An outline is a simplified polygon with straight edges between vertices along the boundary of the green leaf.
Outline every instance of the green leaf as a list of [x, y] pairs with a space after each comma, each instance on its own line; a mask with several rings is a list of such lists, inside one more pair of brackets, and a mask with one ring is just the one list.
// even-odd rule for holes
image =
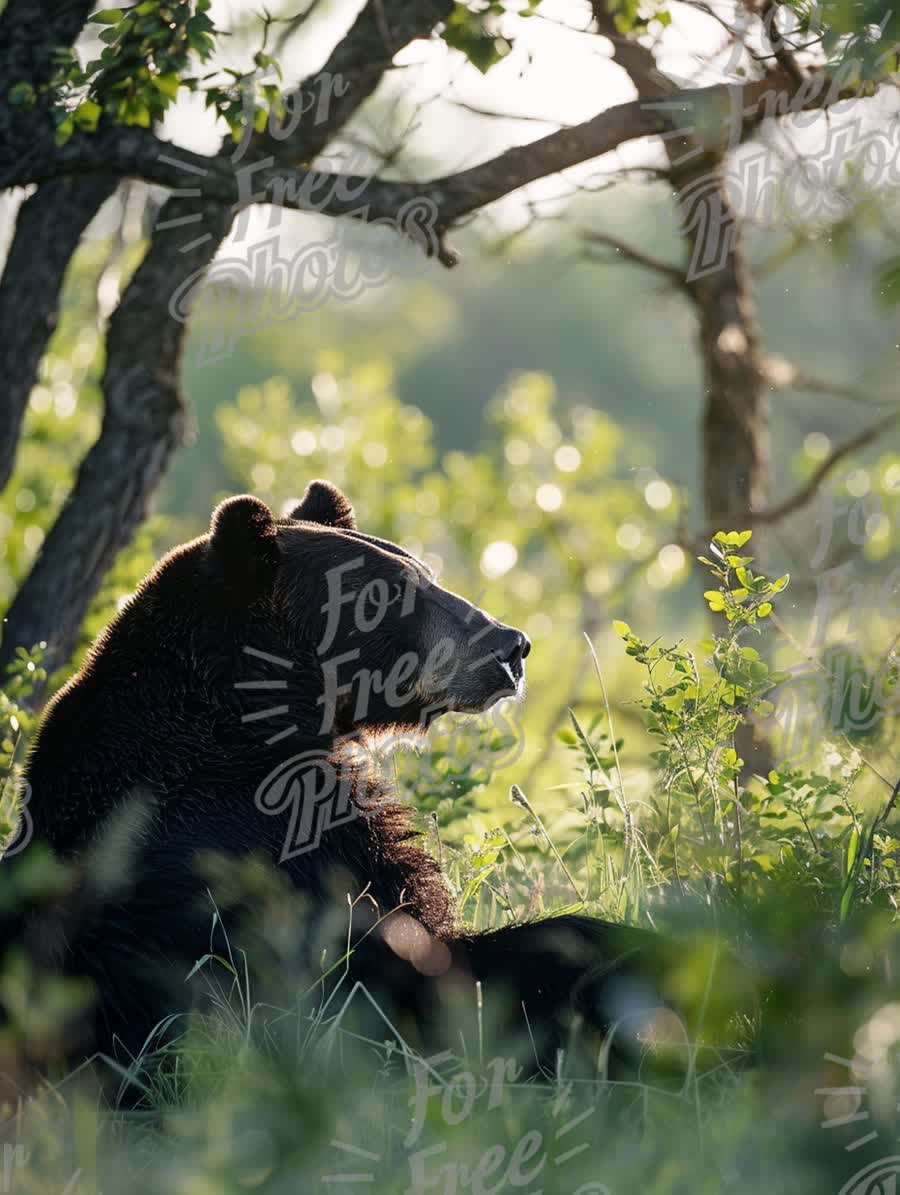
[[100, 24], [111, 25], [117, 24], [124, 18], [124, 10], [117, 8], [105, 10], [100, 10], [90, 15], [88, 19], [92, 22]]
[[146, 104], [140, 98], [125, 102], [123, 116], [124, 123], [128, 125], [149, 128], [151, 123], [151, 113]]
[[170, 101], [174, 101], [177, 97], [178, 91], [181, 85], [181, 81], [176, 74], [167, 74], [154, 77], [153, 82], [156, 89]]
[[55, 134], [55, 144], [63, 147], [70, 138], [75, 129], [75, 125], [74, 118], [70, 115], [63, 120], [57, 128]]
[[461, 52], [480, 72], [485, 73], [510, 52], [511, 45], [507, 39], [492, 31], [486, 20], [492, 14], [473, 12], [466, 4], [457, 2], [445, 25], [441, 36], [447, 45]]
[[848, 879], [852, 876], [858, 853], [860, 838], [858, 829], [854, 826], [851, 832], [848, 846], [846, 863], [845, 868], [845, 875]]
[[23, 107], [29, 108], [35, 105], [36, 95], [34, 88], [29, 82], [19, 82], [9, 89], [7, 98], [12, 106]]
[[215, 26], [209, 17], [204, 14], [199, 14], [189, 19], [186, 26], [187, 33], [192, 45], [197, 45], [204, 34], [215, 31]]
[[614, 620], [612, 625], [616, 634], [623, 638], [626, 638], [630, 636], [632, 632], [629, 624], [621, 620]]
[[89, 132], [95, 132], [102, 113], [100, 105], [90, 100], [83, 100], [74, 113], [74, 121], [80, 129]]

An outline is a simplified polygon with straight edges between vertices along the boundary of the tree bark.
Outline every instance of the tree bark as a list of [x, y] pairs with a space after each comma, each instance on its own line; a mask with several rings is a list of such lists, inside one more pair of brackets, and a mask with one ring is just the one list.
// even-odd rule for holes
[[[665, 135], [664, 143], [688, 258], [684, 275], [684, 290], [691, 296], [698, 320], [698, 343], [704, 375], [704, 399], [702, 445], [703, 497], [707, 521], [763, 508], [768, 492], [767, 385], [761, 365], [760, 339], [750, 275], [743, 253], [740, 227], [722, 178], [723, 151], [706, 146], [687, 126], [682, 136]], [[671, 99], [678, 85], [659, 71], [652, 51], [640, 43], [621, 38], [604, 0], [592, 0], [596, 30], [612, 42], [615, 60], [629, 75], [642, 98], [653, 111], [653, 101]], [[726, 143], [740, 139], [740, 129], [726, 130]], [[763, 87], [774, 87], [774, 77], [763, 80]]]
[[0, 285], [0, 326], [4, 331], [0, 350], [0, 377], [4, 378], [0, 398], [0, 490], [5, 488], [14, 467], [16, 450], [29, 395], [36, 379], [38, 367], [57, 324], [61, 290], [65, 272], [88, 224], [115, 189], [118, 179], [102, 173], [96, 175], [58, 179], [43, 185], [19, 208], [12, 242]]
[[27, 82], [36, 87], [49, 79], [51, 71], [50, 52], [56, 47], [69, 47], [73, 45], [95, 5], [91, 0], [9, 0], [0, 16], [0, 95], [5, 100], [9, 87], [20, 81]]
[[750, 273], [744, 255], [741, 232], [722, 178], [720, 160], [675, 175], [683, 233], [691, 254], [686, 280], [698, 319], [698, 344], [703, 368], [704, 396], [702, 435], [703, 500], [706, 525], [725, 523], [750, 511], [760, 511], [767, 505], [769, 490], [768, 384], [762, 365], [760, 338]]
[[[18, 210], [14, 235], [0, 285], [0, 327], [4, 328], [0, 364], [3, 387], [0, 397], [0, 490], [5, 488], [13, 468], [22, 419], [40, 361], [56, 325], [60, 292], [65, 271], [87, 225], [115, 188], [117, 180], [99, 171], [94, 177], [56, 179], [39, 188]], [[50, 78], [52, 49], [72, 46], [93, 6], [90, 0], [10, 0], [0, 17], [0, 140], [15, 144], [25, 110], [6, 103], [11, 87], [23, 82], [36, 89]]]

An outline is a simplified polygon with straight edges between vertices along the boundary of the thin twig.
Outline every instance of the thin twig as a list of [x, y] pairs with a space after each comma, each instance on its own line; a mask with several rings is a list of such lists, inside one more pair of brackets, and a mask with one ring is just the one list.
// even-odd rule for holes
[[[583, 240], [588, 243], [602, 246], [611, 249], [627, 261], [667, 277], [675, 285], [684, 289], [687, 285], [685, 272], [677, 267], [650, 255], [630, 244], [611, 235], [591, 230], [583, 229], [580, 234]], [[607, 264], [606, 259], [586, 255], [587, 259]]]
[[792, 389], [809, 391], [846, 399], [857, 403], [875, 407], [882, 406], [892, 406], [896, 399], [871, 397], [860, 387], [820, 377], [803, 370], [781, 357], [768, 357], [762, 365], [761, 370], [767, 382], [776, 390]]
[[768, 525], [777, 522], [802, 508], [814, 499], [822, 483], [842, 460], [872, 443], [885, 431], [900, 420], [900, 410], [896, 410], [837, 447], [815, 470], [807, 482], [788, 498], [772, 507], [759, 511], [747, 511], [737, 514], [721, 514], [712, 520], [702, 538], [704, 542], [714, 534], [724, 520], [731, 526], [744, 525]]

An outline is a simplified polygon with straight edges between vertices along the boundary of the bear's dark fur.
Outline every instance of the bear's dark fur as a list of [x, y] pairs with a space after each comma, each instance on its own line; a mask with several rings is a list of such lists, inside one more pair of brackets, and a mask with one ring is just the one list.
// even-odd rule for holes
[[[33, 921], [29, 938], [42, 965], [90, 978], [97, 995], [92, 1019], [73, 1054], [101, 1051], [127, 1062], [140, 1052], [155, 1026], [190, 1003], [189, 971], [210, 949], [211, 906], [203, 861], [211, 852], [234, 859], [262, 856], [299, 892], [306, 943], [321, 944], [314, 929], [329, 908], [348, 918], [347, 896], [356, 901], [357, 945], [349, 960], [349, 977], [376, 991], [403, 1030], [440, 1045], [437, 1009], [448, 991], [474, 1001], [475, 980], [491, 995], [503, 992], [520, 1023], [524, 1005], [531, 1051], [551, 1071], [573, 1012], [602, 1029], [622, 1011], [619, 972], [631, 972], [646, 939], [638, 932], [579, 917], [562, 917], [473, 936], [457, 931], [447, 883], [433, 858], [419, 844], [404, 809], [353, 760], [353, 747], [368, 733], [424, 728], [444, 710], [478, 711], [521, 689], [528, 638], [438, 586], [426, 567], [397, 546], [357, 532], [348, 500], [327, 482], [313, 482], [291, 517], [278, 519], [253, 496], [234, 497], [216, 508], [209, 534], [175, 549], [159, 563], [94, 646], [84, 667], [51, 701], [26, 768], [34, 835], [75, 866], [78, 890], [47, 917]], [[223, 914], [229, 932], [239, 933], [239, 922]]]

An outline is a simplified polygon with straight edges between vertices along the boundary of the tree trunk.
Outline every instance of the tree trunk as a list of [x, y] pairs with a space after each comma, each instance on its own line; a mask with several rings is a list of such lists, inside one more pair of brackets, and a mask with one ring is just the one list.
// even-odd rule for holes
[[[704, 401], [701, 439], [705, 527], [717, 530], [745, 530], [741, 524], [749, 511], [762, 511], [769, 502], [769, 457], [768, 386], [761, 365], [760, 337], [750, 275], [743, 253], [742, 233], [728, 197], [719, 159], [677, 172], [676, 181], [683, 233], [690, 251], [686, 280], [698, 319], [698, 342], [704, 377]], [[736, 748], [744, 763], [743, 775], [767, 774], [772, 765], [770, 744], [750, 723], [741, 723], [736, 736]], [[756, 532], [752, 551], [759, 558], [764, 548]]]
[[761, 367], [760, 337], [749, 271], [744, 257], [741, 233], [722, 180], [720, 163], [714, 162], [676, 179], [683, 232], [691, 253], [686, 278], [698, 318], [698, 343], [705, 377], [702, 445], [704, 513], [707, 527], [766, 507], [769, 494], [769, 464], [767, 410], [768, 385]]
[[61, 289], [66, 270], [86, 228], [118, 183], [114, 176], [98, 175], [66, 178], [42, 185], [19, 209], [13, 238], [0, 286], [0, 325], [3, 329], [0, 364], [3, 387], [0, 391], [0, 491], [6, 487], [13, 469], [22, 422], [39, 365], [57, 323]]
[[[721, 173], [726, 149], [708, 147], [687, 128], [682, 136], [667, 136], [663, 142], [681, 219], [681, 228], [688, 256], [684, 282], [698, 318], [698, 344], [704, 380], [701, 449], [702, 485], [705, 526], [723, 530], [744, 529], [732, 525], [752, 510], [761, 510], [767, 505], [769, 481], [767, 386], [761, 367], [760, 337], [750, 275], [743, 253], [741, 230]], [[610, 40], [616, 61], [628, 72], [642, 100], [663, 102], [675, 84], [658, 70], [652, 50], [638, 42], [621, 38], [605, 0], [593, 0], [592, 7], [597, 31]], [[755, 739], [752, 726], [741, 726], [736, 747], [745, 762], [745, 774], [770, 769], [769, 745]], [[736, 130], [725, 128], [726, 142]]]

